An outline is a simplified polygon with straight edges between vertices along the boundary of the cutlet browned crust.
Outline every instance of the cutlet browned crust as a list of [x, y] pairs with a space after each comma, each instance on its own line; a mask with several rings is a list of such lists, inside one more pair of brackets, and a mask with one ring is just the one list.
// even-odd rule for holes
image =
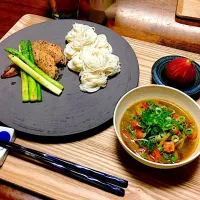
[[58, 74], [58, 69], [56, 66], [57, 63], [60, 63], [65, 64], [65, 61], [64, 56], [62, 50], [58, 45], [42, 40], [38, 40], [33, 42], [32, 41], [32, 45], [33, 53], [36, 65], [40, 68], [52, 78], [56, 78]]

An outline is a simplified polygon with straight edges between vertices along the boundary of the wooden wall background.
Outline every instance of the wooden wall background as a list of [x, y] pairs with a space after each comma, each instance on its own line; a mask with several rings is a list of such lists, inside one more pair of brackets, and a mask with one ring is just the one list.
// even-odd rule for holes
[[20, 19], [23, 15], [28, 14], [35, 14], [43, 16], [50, 16], [50, 10], [48, 5], [47, 0], [0, 0], [0, 38]]
[[[116, 0], [117, 4], [117, 8], [115, 14], [115, 25], [113, 28], [113, 30], [124, 36], [131, 37], [135, 39], [141, 40], [162, 45], [184, 50], [189, 51], [196, 53], [200, 53], [200, 21], [188, 20], [178, 18], [175, 14], [176, 12], [177, 0]], [[48, 5], [48, 0], [0, 0], [0, 39], [24, 14], [36, 14], [42, 16], [51, 17], [50, 9]], [[81, 0], [81, 8], [87, 12], [87, 0]]]

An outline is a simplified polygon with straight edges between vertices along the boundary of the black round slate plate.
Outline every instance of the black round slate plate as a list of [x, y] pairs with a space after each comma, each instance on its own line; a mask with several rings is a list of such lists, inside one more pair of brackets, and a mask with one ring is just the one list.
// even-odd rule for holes
[[193, 82], [192, 84], [184, 86], [183, 85], [171, 84], [169, 82], [164, 74], [164, 71], [168, 63], [169, 62], [174, 59], [177, 58], [183, 57], [184, 56], [172, 55], [170, 56], [166, 56], [159, 59], [153, 64], [152, 71], [152, 76], [155, 83], [162, 85], [166, 85], [174, 87], [180, 90], [190, 96], [197, 94], [199, 91], [200, 93], [200, 66], [194, 61], [193, 60], [193, 64], [196, 70], [196, 77]]
[[[65, 47], [65, 35], [71, 30], [74, 23], [80, 23], [94, 27], [97, 34], [106, 34], [108, 41], [113, 47], [113, 53], [120, 57], [122, 71], [117, 76], [109, 80], [106, 88], [102, 89], [95, 93], [90, 94], [81, 92], [79, 89], [79, 78], [77, 74], [70, 71], [67, 67], [62, 71], [63, 75], [60, 81], [64, 86], [64, 90], [61, 96], [57, 96], [45, 90], [42, 91], [43, 95], [43, 101], [40, 103], [22, 103], [21, 96], [21, 86], [20, 77], [16, 77], [8, 79], [0, 79], [0, 121], [5, 124], [19, 131], [24, 132], [33, 136], [63, 136], [80, 134], [99, 126], [112, 119], [114, 109], [119, 99], [128, 91], [136, 87], [138, 83], [139, 75], [139, 69], [136, 57], [130, 45], [120, 36], [106, 27], [90, 22], [75, 20], [56, 20], [58, 21], [47, 22], [31, 26], [16, 33], [4, 40], [0, 45], [0, 73], [2, 74], [4, 70], [10, 63], [10, 62], [4, 49], [6, 47], [18, 48], [19, 40], [46, 40], [57, 44], [64, 49]], [[16, 84], [11, 84], [16, 81]]]

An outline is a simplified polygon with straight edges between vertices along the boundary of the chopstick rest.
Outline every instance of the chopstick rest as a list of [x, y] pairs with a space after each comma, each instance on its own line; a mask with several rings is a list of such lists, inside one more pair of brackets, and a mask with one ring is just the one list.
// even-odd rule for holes
[[[0, 126], [0, 139], [10, 142], [14, 142], [14, 141], [16, 137], [14, 131], [14, 129], [6, 127]], [[0, 166], [2, 166], [7, 156], [8, 152], [8, 150], [6, 148], [0, 147]]]

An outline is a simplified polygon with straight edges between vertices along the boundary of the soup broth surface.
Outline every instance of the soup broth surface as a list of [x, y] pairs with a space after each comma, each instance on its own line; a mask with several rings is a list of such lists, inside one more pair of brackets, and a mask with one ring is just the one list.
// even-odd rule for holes
[[122, 139], [128, 148], [135, 153], [143, 158], [153, 162], [155, 162], [167, 164], [176, 163], [188, 158], [195, 150], [197, 146], [198, 142], [198, 129], [195, 121], [189, 112], [172, 102], [162, 99], [146, 99], [138, 102], [134, 104], [126, 110], [121, 120], [120, 125], [120, 131]]

